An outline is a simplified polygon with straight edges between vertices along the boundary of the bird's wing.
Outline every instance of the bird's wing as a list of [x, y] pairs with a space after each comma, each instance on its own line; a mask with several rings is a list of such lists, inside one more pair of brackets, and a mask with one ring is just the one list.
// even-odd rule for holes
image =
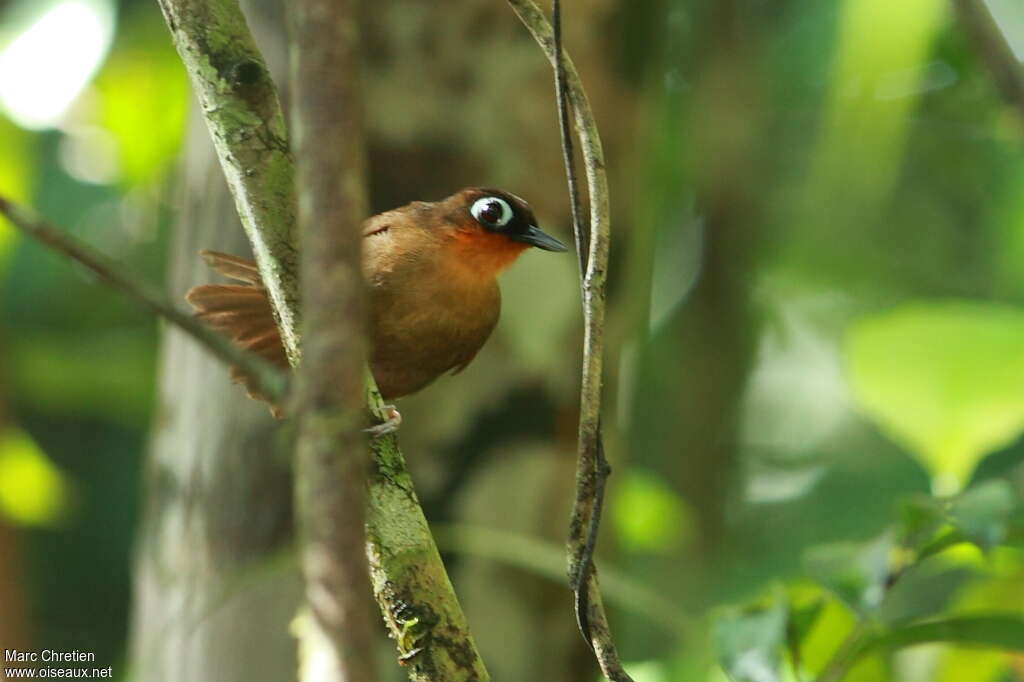
[[[194, 309], [195, 316], [226, 337], [243, 349], [254, 353], [276, 366], [287, 368], [289, 364], [266, 291], [263, 287], [256, 265], [250, 261], [226, 254], [204, 250], [201, 255], [210, 267], [227, 277], [244, 283], [228, 285], [200, 285], [188, 291], [185, 298]], [[236, 368], [232, 368], [231, 379], [245, 384], [250, 396], [259, 400], [265, 400]]]
[[376, 215], [364, 221], [362, 225], [362, 236], [365, 238], [386, 231], [390, 228], [396, 217], [398, 210], [394, 210]]

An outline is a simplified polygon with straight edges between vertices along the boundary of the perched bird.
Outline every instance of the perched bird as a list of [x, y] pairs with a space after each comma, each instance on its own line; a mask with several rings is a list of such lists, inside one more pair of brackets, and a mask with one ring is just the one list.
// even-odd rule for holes
[[[363, 223], [363, 270], [369, 297], [370, 366], [384, 399], [395, 399], [420, 390], [448, 371], [459, 373], [472, 361], [495, 327], [500, 313], [500, 292], [496, 277], [531, 245], [549, 251], [566, 251], [566, 245], [538, 229], [531, 207], [519, 197], [495, 189], [467, 188], [437, 203], [417, 202], [371, 217]], [[266, 292], [254, 262], [226, 254], [204, 250], [203, 256], [210, 267], [241, 284], [197, 286], [185, 295], [200, 318], [240, 346], [283, 368], [289, 366]], [[236, 371], [235, 379], [245, 381]]]

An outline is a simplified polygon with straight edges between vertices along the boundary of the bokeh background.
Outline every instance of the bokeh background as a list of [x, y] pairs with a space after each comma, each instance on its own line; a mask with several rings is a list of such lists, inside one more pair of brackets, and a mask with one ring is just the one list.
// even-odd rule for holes
[[[590, 94], [605, 142], [614, 208], [605, 425], [612, 475], [599, 559], [615, 635], [636, 682], [817, 680], [849, 633], [904, 631], [922, 620], [1024, 611], [1024, 566], [1018, 509], [1024, 474], [1024, 112], [1004, 102], [975, 41], [946, 0], [579, 0], [565, 3], [566, 41]], [[186, 339], [0, 224], [0, 648], [83, 650], [122, 680], [277, 680], [294, 678], [296, 653], [289, 625], [299, 599], [291, 529], [288, 433], [228, 382], [226, 373]], [[597, 680], [592, 658], [575, 631], [562, 551], [572, 493], [581, 324], [574, 259], [536, 251], [503, 275], [504, 312], [494, 337], [468, 370], [402, 402], [402, 445], [485, 659], [498, 680]], [[148, 0], [1, 0], [0, 5], [0, 190], [164, 286], [178, 299], [189, 286], [212, 279], [194, 256], [204, 246], [245, 254], [244, 239], [157, 4]], [[474, 185], [500, 186], [529, 199], [546, 230], [567, 239], [568, 217], [549, 65], [503, 1], [422, 4], [402, 0], [365, 7], [366, 85], [373, 208], [381, 210]], [[1001, 682], [1024, 679], [1022, 625], [988, 621], [989, 637], [952, 628], [948, 643], [874, 649], [838, 671], [856, 682]], [[280, 84], [286, 76], [285, 20], [275, 0], [242, 3]], [[988, 0], [996, 33], [1024, 61], [1024, 6], [1016, 0]], [[383, 634], [379, 655], [392, 680], [404, 677]]]

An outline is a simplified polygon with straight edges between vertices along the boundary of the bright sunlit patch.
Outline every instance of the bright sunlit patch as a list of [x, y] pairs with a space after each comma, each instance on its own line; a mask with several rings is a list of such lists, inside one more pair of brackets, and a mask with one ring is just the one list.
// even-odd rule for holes
[[692, 515], [681, 498], [658, 477], [635, 470], [627, 472], [620, 482], [611, 511], [619, 542], [627, 551], [657, 553], [670, 553], [691, 540], [693, 536]]
[[31, 439], [22, 431], [12, 428], [0, 433], [0, 515], [12, 522], [25, 525], [41, 525], [50, 523], [58, 519], [63, 509], [66, 496], [66, 485], [59, 471]]
[[113, 31], [113, 21], [109, 2], [73, 0], [57, 3], [9, 44], [0, 55], [0, 105], [22, 127], [38, 129], [54, 126], [98, 68], [109, 46]]

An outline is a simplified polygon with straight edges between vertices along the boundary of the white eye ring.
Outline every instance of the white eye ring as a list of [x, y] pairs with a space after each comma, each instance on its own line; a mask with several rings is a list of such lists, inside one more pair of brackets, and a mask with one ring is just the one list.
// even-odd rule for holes
[[[513, 216], [513, 210], [506, 200], [497, 197], [490, 196], [479, 199], [472, 205], [470, 212], [477, 221], [484, 225], [492, 227], [504, 227], [510, 222]], [[495, 203], [499, 205], [502, 212], [500, 217], [496, 220], [488, 220], [483, 217]]]

